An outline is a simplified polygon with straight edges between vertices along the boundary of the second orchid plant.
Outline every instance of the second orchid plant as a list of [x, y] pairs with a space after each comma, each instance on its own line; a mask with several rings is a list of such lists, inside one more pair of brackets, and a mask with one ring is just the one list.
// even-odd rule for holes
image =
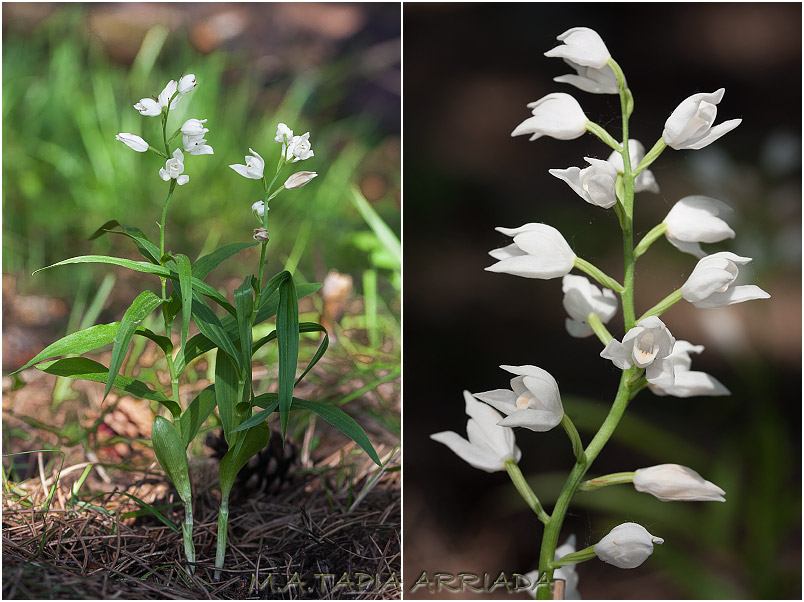
[[[562, 526], [575, 493], [617, 484], [633, 484], [636, 490], [666, 501], [725, 501], [723, 490], [688, 467], [667, 463], [588, 479], [587, 473], [618, 425], [630, 402], [645, 388], [660, 396], [728, 395], [730, 391], [711, 375], [691, 369], [691, 354], [700, 354], [704, 347], [674, 338], [660, 316], [682, 299], [699, 308], [716, 308], [770, 296], [758, 286], [736, 284], [741, 267], [752, 260], [727, 251], [706, 255], [699, 244], [718, 242], [736, 236], [723, 218], [732, 208], [717, 199], [698, 195], [681, 198], [662, 221], [634, 245], [634, 197], [637, 192], [660, 190], [649, 167], [667, 147], [678, 150], [703, 148], [738, 126], [741, 120], [734, 119], [715, 125], [718, 104], [725, 90], [691, 95], [672, 112], [660, 137], [646, 154], [643, 144], [629, 136], [629, 120], [635, 103], [621, 68], [595, 30], [577, 26], [557, 37], [561, 44], [544, 55], [562, 58], [576, 73], [555, 78], [590, 93], [619, 95], [622, 120], [622, 140], [616, 140], [604, 127], [589, 120], [578, 102], [567, 93], [552, 93], [528, 105], [533, 114], [514, 129], [512, 136], [530, 135], [530, 141], [545, 136], [567, 141], [591, 132], [613, 151], [606, 160], [586, 157], [587, 166], [550, 170], [550, 174], [566, 182], [581, 199], [602, 209], [612, 209], [618, 217], [624, 254], [623, 280], [619, 282], [576, 254], [558, 230], [544, 223], [529, 223], [517, 228], [496, 228], [513, 242], [489, 253], [497, 261], [486, 270], [535, 279], [562, 278], [567, 331], [571, 337], [597, 336], [601, 344], [600, 357], [623, 371], [608, 416], [590, 441], [584, 442], [564, 409], [556, 380], [545, 369], [531, 365], [500, 367], [513, 375], [508, 388], [473, 394], [464, 391], [468, 440], [453, 432], [435, 433], [432, 438], [446, 445], [471, 465], [487, 472], [507, 471], [519, 493], [544, 526], [538, 569], [529, 575], [535, 585], [531, 593], [538, 599], [551, 599], [555, 579], [564, 580], [566, 599], [578, 598], [576, 564], [595, 558], [620, 568], [634, 568], [642, 564], [663, 541], [636, 523], [623, 522], [593, 546], [576, 551], [574, 534], [558, 548]], [[517, 448], [513, 427], [544, 433], [560, 425], [567, 433], [576, 459], [552, 511], [545, 509], [517, 466], [522, 452]], [[679, 250], [699, 258], [686, 283], [639, 316], [634, 306], [635, 262], [662, 235]], [[606, 327], [618, 311], [622, 305], [624, 336], [616, 340]], [[574, 268], [591, 277], [602, 289], [584, 276], [569, 274]]]
[[[143, 98], [133, 106], [143, 116], [161, 118], [160, 142], [153, 146], [138, 134], [120, 133], [115, 138], [136, 152], [152, 152], [165, 161], [157, 175], [169, 185], [159, 221], [159, 243], [153, 242], [143, 230], [110, 220], [91, 237], [117, 233], [131, 240], [145, 261], [98, 255], [74, 257], [47, 267], [81, 263], [106, 263], [159, 277], [160, 293], [146, 289], [136, 297], [119, 322], [93, 326], [60, 339], [35, 356], [21, 370], [33, 365], [50, 374], [105, 383], [104, 400], [114, 386], [137, 398], [158, 402], [168, 414], [155, 416], [152, 428], [153, 448], [159, 463], [175, 486], [185, 511], [182, 529], [184, 551], [189, 572], [195, 571], [196, 553], [193, 538], [193, 500], [187, 449], [216, 409], [228, 449], [219, 466], [220, 501], [214, 578], [219, 579], [225, 561], [230, 495], [238, 472], [267, 444], [271, 431], [265, 420], [278, 411], [283, 438], [286, 432], [290, 410], [310, 410], [351, 438], [379, 465], [379, 458], [362, 428], [344, 412], [330, 405], [293, 397], [294, 388], [321, 358], [329, 345], [326, 330], [319, 323], [299, 322], [298, 299], [317, 290], [318, 284], [296, 285], [288, 270], [266, 279], [265, 272], [268, 242], [268, 203], [283, 191], [302, 187], [316, 177], [316, 172], [300, 171], [288, 176], [283, 184], [275, 185], [286, 167], [314, 156], [308, 133], [298, 136], [280, 122], [273, 143], [281, 145], [274, 173], [266, 178], [264, 159], [251, 148], [245, 164], [229, 165], [239, 175], [262, 182], [262, 199], [250, 206], [259, 223], [250, 242], [232, 242], [192, 262], [186, 255], [167, 250], [165, 233], [168, 209], [177, 187], [191, 181], [185, 170], [185, 155], [210, 155], [215, 153], [207, 141], [207, 119], [190, 118], [170, 135], [168, 125], [171, 109], [197, 86], [192, 73], [169, 82], [157, 98]], [[170, 390], [161, 392], [140, 381], [120, 374], [125, 355], [135, 335], [152, 340], [164, 354], [171, 383]], [[232, 256], [259, 243], [260, 257], [256, 275], [247, 275], [234, 293], [232, 302], [204, 280], [210, 272]], [[215, 381], [186, 404], [180, 387], [183, 370], [195, 359], [208, 352], [215, 352]], [[275, 340], [278, 347], [278, 372], [276, 392], [257, 393], [252, 377], [252, 359], [256, 351]], [[297, 375], [300, 333], [321, 333], [321, 343], [302, 372]], [[85, 357], [70, 357], [44, 362], [53, 358], [90, 352], [112, 343], [111, 361], [108, 367]], [[161, 310], [164, 333], [155, 333], [141, 324], [156, 308]], [[253, 326], [276, 317], [275, 331], [254, 341]], [[190, 324], [194, 322], [199, 332], [190, 338]], [[171, 143], [179, 137], [182, 144], [171, 152]], [[220, 316], [208, 304], [211, 300], [224, 315]], [[174, 323], [180, 314], [182, 318], [173, 338]]]

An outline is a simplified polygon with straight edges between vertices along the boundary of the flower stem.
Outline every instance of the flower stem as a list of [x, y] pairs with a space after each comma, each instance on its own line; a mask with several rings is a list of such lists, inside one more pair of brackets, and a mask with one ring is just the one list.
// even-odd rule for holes
[[598, 137], [602, 141], [616, 151], [620, 153], [621, 148], [618, 142], [601, 126], [591, 121], [587, 121], [586, 124], [585, 129]]
[[590, 313], [587, 317], [587, 323], [592, 329], [604, 346], [614, 339], [596, 313]]
[[185, 512], [185, 518], [182, 524], [182, 533], [185, 555], [188, 562], [188, 568], [191, 575], [194, 571], [194, 564], [196, 560], [194, 544], [192, 539], [193, 525], [192, 502], [191, 500], [187, 500], [184, 504]]
[[682, 299], [681, 289], [677, 289], [643, 314], [638, 321], [641, 321], [650, 316], [659, 316]]
[[577, 256], [576, 255], [574, 266], [589, 275], [602, 285], [615, 291], [622, 294], [623, 290], [623, 286], [619, 284], [616, 280], [607, 275], [601, 270], [589, 262]]
[[636, 176], [644, 170], [656, 160], [667, 146], [662, 137], [660, 138], [646, 155], [635, 169], [633, 174]]
[[512, 458], [505, 462], [505, 467], [518, 492], [537, 516], [541, 522], [548, 525], [550, 518], [544, 510], [538, 498], [528, 484], [524, 476], [516, 463]]
[[219, 510], [217, 532], [217, 540], [214, 579], [216, 581], [220, 580], [221, 569], [224, 565], [227, 537], [229, 510], [229, 493], [223, 494]]
[[577, 462], [585, 462], [583, 444], [579, 434], [574, 424], [566, 413], [562, 417], [561, 424], [570, 439], [575, 457]]
[[564, 556], [560, 559], [556, 560], [551, 563], [554, 569], [564, 566], [577, 564], [596, 557], [594, 550], [594, 546], [591, 546]]
[[639, 242], [634, 250], [634, 259], [638, 258], [646, 252], [651, 245], [667, 231], [667, 225], [663, 222], [662, 222], [649, 231]]
[[592, 491], [606, 486], [631, 483], [633, 479], [635, 472], [627, 472], [613, 473], [585, 481], [580, 484], [577, 491]]

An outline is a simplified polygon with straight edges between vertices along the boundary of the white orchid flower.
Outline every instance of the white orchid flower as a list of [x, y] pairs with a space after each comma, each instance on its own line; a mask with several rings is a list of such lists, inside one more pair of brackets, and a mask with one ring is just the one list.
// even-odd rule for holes
[[585, 133], [588, 120], [578, 102], [570, 94], [560, 93], [551, 93], [539, 100], [528, 104], [528, 108], [532, 109], [533, 116], [527, 119], [515, 128], [511, 136], [530, 134], [530, 141], [535, 140], [543, 136], [549, 136], [557, 139], [566, 140], [578, 138]]
[[302, 171], [291, 175], [284, 183], [284, 188], [289, 190], [299, 188], [307, 184], [318, 175], [317, 172]]
[[689, 149], [697, 150], [708, 145], [735, 128], [741, 123], [741, 119], [730, 120], [713, 127], [717, 112], [717, 106], [723, 97], [726, 89], [722, 88], [712, 93], [700, 93], [694, 94], [683, 101], [673, 112], [666, 122], [662, 137], [665, 143], [676, 150]]
[[200, 136], [209, 131], [210, 130], [203, 125], [209, 120], [205, 119], [190, 118], [180, 128], [181, 133], [186, 136]]
[[429, 438], [446, 445], [462, 459], [474, 467], [488, 472], [505, 471], [505, 462], [512, 459], [517, 463], [521, 457], [521, 452], [516, 445], [513, 429], [497, 426], [501, 416], [488, 405], [475, 400], [468, 391], [464, 391], [466, 413], [470, 418], [467, 423], [467, 432], [468, 440], [451, 431], [432, 434]]
[[705, 252], [701, 249], [700, 242], [712, 243], [734, 238], [736, 234], [720, 216], [725, 213], [732, 213], [732, 208], [724, 202], [713, 198], [701, 195], [694, 195], [680, 199], [671, 209], [663, 221], [667, 228], [665, 235], [668, 241], [683, 252], [688, 253], [700, 258], [705, 256]]
[[170, 99], [177, 91], [178, 85], [175, 80], [170, 80], [163, 90], [159, 95], [157, 100], [150, 98], [144, 98], [134, 105], [135, 109], [145, 116], [157, 116], [161, 115], [164, 109], [170, 104], [170, 110], [173, 110], [181, 98], [180, 94], [175, 97], [171, 103]]
[[[265, 212], [266, 208], [264, 201], [258, 201], [253, 204], [251, 208], [252, 212], [256, 212], [259, 217], [263, 217]], [[266, 210], [270, 210], [269, 206]]]
[[183, 161], [184, 157], [181, 149], [176, 149], [173, 154], [173, 158], [166, 161], [165, 168], [160, 168], [159, 173], [160, 177], [165, 181], [169, 181], [171, 178], [176, 179], [177, 183], [180, 185], [186, 184], [189, 180], [189, 176], [183, 175], [184, 167]]
[[742, 257], [730, 252], [719, 252], [700, 259], [690, 276], [681, 289], [682, 297], [698, 308], [717, 308], [750, 300], [770, 298], [769, 294], [757, 286], [753, 285], [734, 285], [739, 273], [739, 265], [744, 265], [750, 262], [752, 258]]
[[149, 148], [149, 144], [144, 139], [137, 135], [129, 133], [120, 133], [115, 136], [116, 140], [120, 141], [133, 150], [140, 152], [146, 152]]
[[556, 38], [564, 43], [544, 53], [548, 57], [559, 57], [573, 62], [579, 65], [598, 69], [603, 68], [611, 57], [610, 53], [599, 34], [593, 30], [585, 27], [577, 27], [567, 30]]
[[691, 370], [691, 362], [690, 353], [701, 354], [705, 347], [701, 345], [693, 345], [689, 342], [684, 340], [677, 340], [673, 348], [670, 359], [674, 367], [674, 381], [673, 385], [664, 386], [652, 384], [648, 387], [657, 395], [662, 396], [668, 395], [681, 398], [700, 396], [722, 396], [731, 394], [729, 390], [715, 378], [707, 373]]
[[178, 85], [178, 89], [179, 93], [184, 94], [188, 93], [196, 87], [197, 83], [194, 74], [186, 74], [179, 79]]
[[617, 298], [614, 292], [606, 287], [602, 290], [594, 285], [584, 276], [568, 274], [564, 276], [562, 281], [563, 299], [563, 305], [569, 316], [566, 320], [565, 325], [568, 332], [573, 337], [582, 338], [592, 335], [594, 332], [588, 324], [588, 316], [593, 313], [597, 315], [602, 323], [608, 323], [616, 313], [618, 306]]
[[577, 167], [571, 167], [567, 169], [549, 169], [550, 174], [566, 182], [582, 199], [591, 204], [604, 208], [610, 208], [617, 203], [615, 188], [617, 177], [617, 169], [611, 162], [585, 157], [585, 161], [591, 165], [583, 170]]
[[620, 343], [616, 339], [609, 342], [599, 355], [605, 359], [610, 359], [619, 369], [627, 369], [633, 366], [645, 369], [645, 376], [648, 382], [665, 386], [673, 385], [674, 379], [674, 367], [671, 355], [675, 342], [674, 338], [661, 320], [655, 316], [651, 316], [639, 322], [637, 326], [629, 330]]
[[[563, 599], [568, 600], [578, 600], [582, 599], [578, 590], [579, 578], [577, 571], [577, 563], [556, 568], [553, 574], [553, 580], [565, 580], [564, 596]], [[574, 534], [569, 536], [564, 543], [556, 548], [554, 559], [558, 560], [572, 553], [576, 552], [576, 537]], [[539, 578], [539, 570], [529, 572], [525, 576], [531, 584], [537, 583]], [[535, 599], [537, 595], [537, 587], [531, 587], [526, 591]]]
[[499, 227], [495, 230], [513, 238], [514, 242], [506, 247], [493, 250], [488, 254], [499, 261], [486, 269], [487, 271], [510, 274], [530, 278], [548, 279], [566, 275], [573, 269], [576, 256], [559, 231], [549, 225], [538, 223], [529, 223], [517, 228], [511, 229]]
[[239, 174], [247, 178], [254, 179], [260, 179], [263, 177], [264, 165], [264, 161], [260, 155], [255, 151], [249, 147], [249, 151], [254, 155], [245, 155], [245, 165], [241, 164], [228, 165]]
[[516, 375], [511, 381], [511, 389], [498, 389], [475, 394], [476, 398], [489, 404], [507, 416], [498, 422], [499, 426], [514, 427], [519, 426], [538, 432], [546, 432], [561, 423], [564, 413], [557, 382], [547, 371], [532, 365], [518, 366], [510, 366], [502, 365], [502, 369]]
[[600, 69], [580, 65], [568, 59], [564, 59], [566, 63], [576, 71], [576, 74], [568, 74], [555, 77], [552, 80], [558, 83], [566, 83], [572, 85], [585, 92], [601, 94], [619, 94], [619, 84], [616, 76], [611, 67], [607, 65]]
[[309, 142], [310, 133], [308, 132], [300, 136], [295, 136], [289, 141], [286, 153], [286, 160], [289, 162], [296, 162], [301, 160], [305, 160], [314, 156], [310, 141]]
[[676, 464], [663, 464], [636, 470], [633, 480], [634, 487], [638, 491], [650, 494], [662, 501], [716, 501], [725, 502], [725, 491], [716, 485], [704, 479], [695, 470]]
[[629, 569], [639, 567], [653, 552], [654, 544], [662, 544], [665, 540], [652, 535], [641, 525], [634, 523], [625, 523], [616, 527], [598, 543], [594, 547], [594, 551], [598, 558], [602, 561], [620, 568]]
[[[660, 190], [653, 174], [650, 170], [645, 169], [637, 175], [634, 184], [634, 192], [649, 191], [657, 194]], [[640, 141], [633, 139], [629, 139], [629, 156], [632, 170], [636, 168], [645, 155], [645, 148]], [[622, 174], [624, 171], [624, 165], [622, 156], [618, 151], [613, 151], [607, 161], [616, 167], [617, 172]]]

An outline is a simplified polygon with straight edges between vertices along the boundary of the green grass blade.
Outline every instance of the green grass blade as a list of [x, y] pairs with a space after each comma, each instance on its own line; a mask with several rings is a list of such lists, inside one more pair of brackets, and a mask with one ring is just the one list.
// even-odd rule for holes
[[132, 337], [139, 324], [157, 307], [162, 304], [162, 299], [147, 289], [138, 295], [124, 314], [114, 340], [109, 370], [109, 377], [106, 384], [104, 399], [110, 391], [114, 380], [118, 373]]
[[[153, 506], [145, 502], [132, 494], [122, 491], [118, 492], [128, 497], [136, 503], [146, 512], [152, 515], [173, 531], [179, 533], [180, 529], [162, 514]], [[127, 513], [121, 516], [125, 518], [133, 515], [135, 513]]]
[[[58, 376], [102, 383], [107, 383], [109, 372], [108, 368], [95, 361], [80, 357], [62, 359], [43, 363], [36, 366], [38, 370]], [[129, 377], [117, 375], [113, 382], [114, 386], [131, 394], [136, 397], [158, 402], [168, 408], [172, 415], [178, 417], [181, 413], [181, 409], [178, 403], [151, 389], [144, 383]]]
[[352, 198], [354, 203], [364, 220], [375, 234], [385, 250], [392, 256], [397, 270], [401, 268], [401, 243], [395, 233], [391, 230], [357, 188], [353, 186], [352, 191]]

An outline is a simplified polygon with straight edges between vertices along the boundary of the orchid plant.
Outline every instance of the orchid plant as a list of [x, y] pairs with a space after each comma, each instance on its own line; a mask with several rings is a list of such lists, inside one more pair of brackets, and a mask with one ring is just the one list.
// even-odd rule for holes
[[[245, 164], [234, 164], [229, 167], [246, 178], [261, 180], [263, 197], [251, 206], [260, 226], [254, 230], [252, 242], [232, 242], [192, 262], [186, 255], [167, 250], [165, 233], [168, 209], [177, 186], [188, 184], [191, 177], [185, 173], [185, 156], [215, 154], [207, 140], [207, 119], [190, 118], [172, 133], [167, 127], [171, 110], [196, 87], [195, 77], [190, 73], [168, 83], [157, 98], [143, 98], [133, 106], [143, 116], [161, 118], [161, 140], [153, 145], [135, 133], [119, 133], [115, 138], [136, 152], [152, 152], [165, 161], [157, 175], [169, 185], [162, 209], [158, 245], [141, 229], [111, 220], [99, 228], [90, 239], [107, 234], [121, 234], [132, 241], [145, 261], [98, 255], [73, 257], [44, 268], [81, 263], [105, 263], [156, 276], [160, 283], [160, 294], [147, 289], [137, 296], [119, 322], [92, 326], [54, 342], [19, 369], [32, 367], [54, 375], [105, 383], [104, 401], [114, 386], [135, 397], [159, 403], [168, 413], [154, 417], [151, 439], [157, 459], [174, 486], [184, 507], [183, 544], [189, 572], [193, 572], [196, 560], [193, 532], [192, 490], [186, 450], [216, 409], [228, 448], [219, 465], [220, 500], [215, 575], [218, 580], [225, 561], [230, 495], [238, 472], [267, 444], [271, 431], [265, 420], [278, 411], [283, 438], [286, 433], [290, 410], [311, 410], [355, 441], [379, 465], [379, 458], [361, 426], [339, 408], [294, 397], [294, 388], [323, 356], [329, 343], [325, 328], [318, 323], [299, 322], [298, 299], [316, 291], [320, 284], [296, 285], [288, 270], [266, 279], [265, 271], [268, 243], [268, 203], [283, 191], [300, 188], [317, 176], [316, 172], [302, 171], [289, 175], [283, 184], [275, 186], [283, 171], [291, 164], [314, 157], [308, 133], [297, 137], [285, 124], [279, 123], [275, 142], [282, 145], [273, 175], [266, 179], [264, 159], [251, 148]], [[119, 373], [133, 336], [142, 336], [154, 342], [165, 356], [172, 388], [163, 392], [150, 388], [147, 384]], [[247, 275], [234, 293], [233, 303], [203, 279], [225, 260], [257, 244], [261, 246], [257, 275]], [[215, 352], [215, 381], [185, 405], [180, 385], [182, 374], [191, 361], [208, 352]], [[253, 353], [274, 340], [278, 346], [277, 392], [257, 393], [251, 375]], [[297, 375], [300, 333], [321, 333], [321, 342], [301, 374]], [[51, 358], [90, 352], [112, 343], [110, 366], [82, 357]], [[141, 324], [156, 308], [161, 310], [164, 332], [156, 333]], [[253, 327], [276, 316], [276, 330], [254, 341]], [[216, 304], [225, 313], [221, 318], [207, 302]], [[200, 331], [190, 338], [191, 322]], [[182, 143], [171, 151], [171, 143], [177, 139]], [[174, 338], [174, 322], [181, 316]]]
[[[590, 131], [613, 151], [607, 160], [585, 157], [587, 166], [550, 170], [550, 174], [566, 182], [581, 199], [603, 209], [613, 209], [619, 219], [624, 253], [623, 281], [616, 280], [576, 254], [558, 230], [543, 223], [529, 223], [517, 228], [496, 228], [513, 242], [489, 253], [497, 261], [486, 270], [534, 279], [562, 278], [567, 333], [573, 337], [597, 336], [602, 346], [600, 356], [623, 371], [608, 416], [590, 441], [584, 443], [562, 404], [558, 384], [546, 370], [532, 365], [500, 367], [514, 376], [508, 388], [473, 394], [465, 392], [468, 440], [453, 432], [435, 433], [431, 438], [445, 444], [470, 465], [488, 472], [507, 471], [515, 487], [544, 526], [538, 569], [528, 575], [535, 584], [532, 593], [537, 599], [550, 599], [556, 579], [564, 580], [566, 599], [578, 598], [576, 564], [594, 558], [621, 568], [634, 568], [642, 564], [663, 541], [638, 524], [627, 522], [616, 527], [595, 545], [576, 551], [574, 534], [557, 547], [564, 520], [575, 492], [626, 483], [663, 501], [725, 501], [725, 492], [690, 468], [670, 463], [587, 479], [587, 475], [632, 400], [647, 387], [658, 396], [728, 395], [730, 391], [711, 375], [691, 370], [690, 353], [701, 353], [704, 347], [675, 339], [660, 317], [682, 299], [699, 308], [715, 308], [770, 296], [756, 285], [736, 285], [740, 267], [752, 260], [727, 251], [706, 255], [699, 244], [723, 241], [736, 235], [722, 218], [732, 210], [725, 202], [704, 196], [688, 196], [678, 201], [663, 220], [634, 245], [634, 193], [660, 190], [649, 167], [667, 147], [679, 150], [704, 148], [740, 124], [740, 118], [715, 125], [717, 109], [725, 90], [694, 94], [682, 102], [668, 118], [661, 136], [649, 150], [629, 136], [629, 120], [635, 104], [623, 72], [598, 34], [589, 28], [575, 27], [557, 37], [562, 43], [544, 55], [562, 58], [577, 73], [554, 78], [590, 93], [619, 94], [622, 119], [622, 140], [616, 140], [604, 127], [589, 120], [577, 100], [565, 93], [553, 93], [528, 105], [533, 114], [514, 129], [511, 136], [530, 135], [530, 141], [546, 136], [562, 140], [575, 139]], [[550, 513], [545, 509], [517, 466], [522, 454], [516, 444], [513, 426], [543, 433], [560, 425], [568, 435], [576, 461]], [[700, 258], [685, 284], [639, 316], [634, 305], [635, 263], [661, 235], [681, 251]], [[618, 310], [622, 306], [624, 336], [618, 341], [606, 327]], [[602, 289], [583, 276], [570, 274], [574, 268], [591, 277]]]

